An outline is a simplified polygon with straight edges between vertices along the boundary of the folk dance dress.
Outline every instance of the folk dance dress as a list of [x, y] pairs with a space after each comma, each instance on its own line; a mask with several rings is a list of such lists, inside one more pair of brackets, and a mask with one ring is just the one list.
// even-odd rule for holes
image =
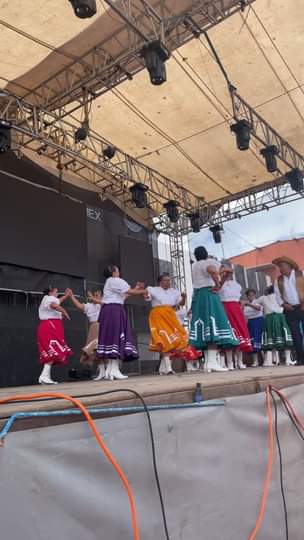
[[160, 287], [146, 287], [149, 295], [148, 301], [151, 301], [152, 307], [149, 317], [149, 322], [151, 337], [149, 350], [167, 355], [186, 350], [188, 343], [188, 337], [187, 332], [178, 319], [176, 313], [175, 308], [181, 300], [181, 295], [179, 291], [173, 288], [166, 289]]
[[276, 350], [278, 351], [292, 348], [293, 342], [291, 331], [288, 325], [284, 314], [283, 313], [283, 308], [278, 304], [275, 293], [267, 295], [263, 295], [255, 301], [263, 307], [265, 319], [264, 324], [264, 328], [262, 336], [262, 347], [264, 351]]
[[98, 344], [99, 324], [99, 318], [101, 309], [101, 305], [90, 302], [83, 304], [84, 315], [85, 314], [89, 322], [88, 334], [85, 346], [83, 347], [81, 356], [80, 361], [83, 365], [92, 366], [96, 360], [96, 356]]
[[39, 357], [40, 364], [54, 364], [63, 365], [67, 363], [69, 358], [73, 353], [70, 347], [66, 344], [64, 334], [64, 329], [62, 321], [62, 313], [51, 308], [52, 303], [53, 304], [61, 305], [59, 300], [56, 296], [46, 295], [43, 298], [39, 307], [39, 317], [40, 321], [37, 333]]
[[128, 320], [127, 314], [123, 304], [125, 300], [126, 294], [131, 287], [126, 281], [118, 277], [111, 277], [106, 280], [103, 293], [103, 305], [100, 310], [99, 323], [100, 323], [98, 340], [97, 357], [104, 360], [117, 359], [121, 361], [130, 361], [138, 358], [138, 353], [134, 343]]
[[206, 349], [210, 346], [215, 346], [226, 349], [239, 346], [239, 342], [232, 329], [219, 296], [216, 292], [213, 292], [214, 282], [207, 270], [209, 266], [214, 266], [216, 262], [212, 259], [206, 259], [195, 262], [192, 266], [193, 289], [194, 288], [192, 303], [192, 315], [190, 335], [189, 343], [198, 350]]
[[251, 303], [260, 307], [259, 312], [253, 308], [249, 306], [244, 306], [244, 314], [247, 321], [248, 328], [254, 353], [259, 353], [262, 349], [262, 335], [264, 330], [264, 326], [263, 307], [258, 303], [255, 298]]
[[240, 302], [242, 291], [241, 285], [236, 280], [226, 280], [219, 291], [219, 295], [231, 326], [235, 337], [239, 342], [238, 349], [243, 352], [252, 352], [253, 350], [247, 325]]

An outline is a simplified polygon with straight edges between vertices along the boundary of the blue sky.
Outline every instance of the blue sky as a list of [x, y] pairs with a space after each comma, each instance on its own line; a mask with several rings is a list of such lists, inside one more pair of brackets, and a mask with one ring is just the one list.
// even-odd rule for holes
[[224, 232], [222, 235], [222, 245], [214, 243], [212, 235], [209, 230], [203, 230], [199, 233], [190, 235], [190, 246], [191, 252], [199, 245], [204, 245], [211, 254], [219, 258], [228, 258], [264, 245], [280, 240], [304, 237], [304, 200], [301, 199], [279, 207], [274, 208], [269, 211], [261, 212], [244, 218], [231, 221], [224, 224]]

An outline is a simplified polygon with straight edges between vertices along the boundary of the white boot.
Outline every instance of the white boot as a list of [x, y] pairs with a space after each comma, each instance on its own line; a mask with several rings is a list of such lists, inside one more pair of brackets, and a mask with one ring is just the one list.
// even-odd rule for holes
[[225, 355], [226, 354], [222, 353], [220, 355], [220, 365], [222, 368], [226, 368], [226, 364]]
[[92, 379], [95, 381], [99, 381], [105, 378], [105, 365], [102, 361], [102, 363], [100, 363], [98, 367], [96, 376]]
[[52, 380], [51, 375], [51, 370], [52, 364], [45, 364], [39, 378], [39, 384], [58, 384], [57, 382]]
[[287, 350], [285, 350], [285, 360], [286, 366], [292, 366], [296, 365], [297, 362], [296, 361], [292, 361], [291, 356], [291, 350], [289, 349]]
[[228, 370], [232, 371], [233, 370], [234, 370], [233, 353], [233, 351], [232, 350], [228, 350], [227, 352], [226, 350], [226, 355]]
[[185, 361], [186, 367], [186, 372], [189, 373], [195, 371], [199, 370], [198, 369], [195, 364], [196, 364], [196, 361], [192, 361], [189, 360]]
[[272, 353], [272, 361], [273, 365], [277, 366], [280, 365], [280, 361], [279, 352], [275, 350], [273, 350]]
[[208, 349], [205, 353], [205, 363], [204, 370], [208, 372], [209, 373], [213, 371], [216, 372], [224, 372], [228, 371], [228, 368], [224, 368], [220, 366], [218, 358], [218, 351], [215, 349]]
[[252, 367], [259, 367], [258, 353], [254, 353], [253, 356], [253, 360]]
[[119, 367], [120, 361], [117, 359], [113, 359], [111, 362], [110, 372], [110, 376], [111, 380], [115, 379], [119, 380], [126, 379], [129, 377], [127, 375], [123, 375], [120, 370], [120, 365]]
[[264, 354], [264, 358], [263, 367], [272, 367], [272, 351], [266, 351]]
[[163, 355], [165, 356], [162, 356], [160, 365], [159, 370], [159, 374], [162, 375], [174, 374], [174, 372], [172, 368], [172, 363], [170, 357], [167, 355]]
[[236, 355], [237, 361], [236, 359], [237, 365], [237, 367], [240, 369], [246, 369], [247, 366], [243, 363], [243, 355], [242, 351], [238, 350], [236, 351]]

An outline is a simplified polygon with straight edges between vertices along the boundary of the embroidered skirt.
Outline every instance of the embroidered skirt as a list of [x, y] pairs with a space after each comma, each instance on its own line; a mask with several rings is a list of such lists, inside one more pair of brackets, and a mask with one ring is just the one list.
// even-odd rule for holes
[[192, 302], [192, 315], [190, 335], [189, 343], [198, 350], [206, 349], [210, 345], [215, 345], [219, 347], [226, 348], [237, 347], [239, 342], [231, 327], [222, 303], [218, 295], [212, 291], [211, 287], [204, 287], [194, 290]]
[[97, 357], [103, 359], [119, 359], [123, 361], [130, 361], [138, 358], [138, 353], [134, 343], [133, 338], [129, 324], [126, 311], [123, 305], [119, 304], [104, 304], [100, 311], [99, 324], [100, 322], [97, 352]]
[[233, 331], [239, 342], [239, 349], [243, 352], [253, 352], [251, 340], [245, 318], [239, 302], [233, 301], [230, 302], [223, 302], [224, 308]]
[[263, 350], [283, 350], [293, 347], [293, 342], [291, 332], [286, 320], [285, 315], [280, 313], [266, 314], [265, 320], [264, 329], [262, 337], [262, 344]]
[[80, 363], [87, 366], [92, 366], [96, 360], [96, 355], [98, 343], [99, 326], [98, 322], [89, 323], [89, 327], [87, 339], [85, 346], [83, 347], [80, 359]]
[[170, 306], [156, 306], [150, 312], [149, 319], [149, 323], [151, 335], [150, 345], [149, 350], [162, 353], [171, 353], [186, 350], [188, 343], [188, 337], [187, 332], [178, 319], [176, 315], [176, 311]]
[[253, 348], [253, 352], [260, 352], [262, 348], [262, 336], [264, 328], [264, 317], [258, 317], [253, 319], [249, 319], [247, 323], [248, 324], [248, 328], [251, 339], [251, 343]]
[[65, 343], [63, 323], [61, 319], [50, 319], [41, 321], [40, 322], [37, 333], [39, 357], [39, 362], [42, 364], [50, 363], [63, 365], [67, 363], [69, 358], [73, 353], [69, 346]]

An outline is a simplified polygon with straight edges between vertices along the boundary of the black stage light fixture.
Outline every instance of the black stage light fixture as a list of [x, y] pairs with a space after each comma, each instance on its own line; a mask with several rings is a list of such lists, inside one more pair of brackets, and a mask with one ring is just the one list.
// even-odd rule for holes
[[141, 183], [135, 183], [130, 189], [131, 194], [133, 203], [134, 203], [137, 208], [145, 208], [148, 206], [147, 197], [147, 193], [148, 187], [145, 185]]
[[3, 120], [0, 120], [0, 152], [3, 153], [7, 152], [10, 149], [11, 145], [11, 123], [7, 121]]
[[277, 169], [277, 161], [275, 156], [278, 154], [278, 150], [277, 146], [273, 145], [270, 145], [260, 150], [260, 154], [265, 158], [267, 171], [272, 173], [276, 171]]
[[111, 160], [114, 156], [116, 152], [116, 148], [113, 146], [109, 145], [103, 149], [103, 156], [108, 159]]
[[166, 70], [165, 63], [168, 59], [170, 55], [168, 49], [158, 40], [156, 40], [144, 46], [141, 53], [145, 61], [146, 66], [150, 76], [150, 80], [153, 85], [160, 85], [166, 81]]
[[238, 121], [234, 124], [230, 126], [230, 130], [234, 133], [236, 134], [237, 145], [238, 149], [242, 151], [244, 150], [248, 150], [249, 146], [250, 138], [250, 125], [248, 121], [244, 119]]
[[209, 229], [213, 236], [214, 242], [217, 244], [221, 243], [222, 239], [221, 237], [221, 233], [223, 230], [222, 226], [218, 224], [217, 224], [213, 226], [209, 228]]
[[187, 215], [190, 220], [191, 227], [193, 232], [195, 233], [199, 233], [200, 231], [200, 216], [199, 212], [194, 212]]
[[86, 139], [88, 134], [88, 129], [87, 125], [83, 124], [80, 128], [77, 129], [75, 133], [74, 138], [76, 144]]
[[178, 205], [177, 201], [174, 200], [170, 200], [163, 205], [166, 211], [168, 217], [171, 223], [175, 223], [177, 222], [179, 218], [179, 214]]
[[70, 1], [72, 5], [76, 16], [80, 18], [89, 18], [95, 15], [97, 11], [96, 4], [96, 0], [70, 0]]
[[291, 187], [295, 192], [299, 192], [303, 191], [304, 185], [304, 173], [298, 168], [294, 168], [285, 174], [287, 175], [285, 175]]

